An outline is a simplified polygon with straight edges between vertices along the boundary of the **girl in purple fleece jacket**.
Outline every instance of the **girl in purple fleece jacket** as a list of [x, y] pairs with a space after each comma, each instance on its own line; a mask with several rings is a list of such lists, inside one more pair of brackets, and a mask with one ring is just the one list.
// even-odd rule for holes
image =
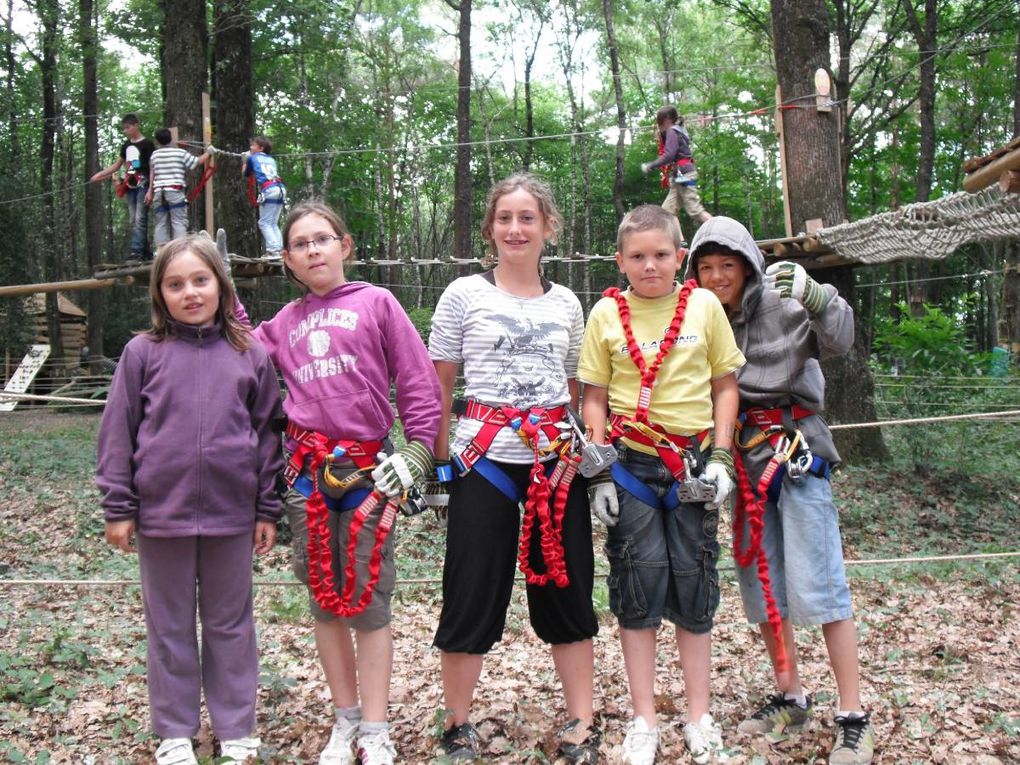
[[[345, 261], [354, 255], [354, 244], [341, 218], [327, 205], [308, 201], [293, 208], [283, 229], [284, 263], [287, 276], [307, 293], [252, 330], [281, 372], [289, 394], [283, 405], [289, 421], [287, 448], [294, 455], [287, 479], [294, 484], [284, 500], [294, 539], [293, 566], [298, 578], [311, 585], [315, 640], [336, 713], [329, 741], [319, 757], [319, 765], [346, 765], [358, 757], [362, 765], [389, 764], [396, 754], [388, 735], [387, 710], [392, 661], [390, 602], [395, 580], [393, 535], [372, 553], [382, 512], [371, 511], [357, 535], [353, 582], [360, 602], [369, 582], [376, 583], [365, 608], [356, 614], [344, 609], [330, 583], [329, 568], [340, 586], [347, 584], [348, 544], [353, 524], [361, 510], [324, 512], [319, 492], [322, 452], [336, 441], [358, 442], [334, 467], [353, 455], [356, 449], [368, 455], [366, 474], [395, 420], [389, 397], [391, 384], [396, 383], [396, 402], [407, 445], [372, 470], [375, 491], [396, 498], [432, 469], [432, 451], [440, 420], [441, 401], [438, 379], [422, 340], [392, 293], [364, 282], [347, 282], [344, 272]], [[322, 525], [327, 525], [329, 544], [325, 543]]]
[[[211, 240], [188, 235], [166, 244], [155, 260], [151, 276], [152, 328], [127, 343], [114, 377], [99, 432], [96, 484], [102, 490], [107, 542], [126, 552], [138, 550], [146, 622], [148, 687], [153, 730], [163, 739], [155, 754], [159, 765], [197, 764], [191, 740], [198, 732], [202, 690], [225, 761], [242, 762], [258, 753], [259, 740], [254, 737], [258, 662], [252, 604], [252, 550], [264, 555], [272, 548], [282, 507], [274, 486], [276, 473], [283, 468], [276, 424], [281, 399], [271, 360], [234, 315], [235, 292]], [[196, 607], [202, 622], [202, 650], [197, 642]]]

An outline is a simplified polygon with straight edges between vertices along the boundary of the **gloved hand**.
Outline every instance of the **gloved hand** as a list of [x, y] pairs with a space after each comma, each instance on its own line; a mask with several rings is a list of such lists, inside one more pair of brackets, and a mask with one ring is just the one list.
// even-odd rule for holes
[[617, 524], [620, 512], [616, 486], [612, 480], [609, 471], [605, 470], [589, 480], [588, 495], [591, 510], [600, 521], [608, 527], [612, 527]]
[[716, 489], [714, 499], [705, 505], [705, 510], [717, 510], [724, 504], [735, 487], [735, 472], [732, 454], [727, 450], [717, 447], [712, 450], [701, 479], [715, 485]]
[[647, 174], [650, 170], [651, 163], [650, 162], [646, 162], [641, 164], [641, 170], [643, 174]]
[[373, 470], [371, 476], [377, 490], [388, 497], [396, 497], [421, 479], [432, 470], [433, 459], [430, 450], [419, 442], [411, 442], [388, 457], [381, 453], [376, 458], [383, 458], [381, 463]]
[[764, 284], [766, 288], [778, 291], [781, 298], [792, 298], [798, 300], [812, 314], [817, 315], [824, 310], [830, 299], [829, 295], [820, 284], [810, 277], [801, 265], [787, 261], [771, 264], [765, 271]]

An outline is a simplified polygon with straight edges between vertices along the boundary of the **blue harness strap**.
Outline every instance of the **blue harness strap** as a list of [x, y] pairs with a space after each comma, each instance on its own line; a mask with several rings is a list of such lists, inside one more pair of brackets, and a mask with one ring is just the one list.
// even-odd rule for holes
[[626, 491], [639, 501], [655, 509], [672, 511], [677, 508], [680, 504], [677, 482], [674, 482], [665, 496], [660, 498], [654, 491], [617, 461], [610, 466], [610, 472], [615, 484]]
[[[524, 497], [519, 493], [516, 483], [499, 467], [483, 455], [474, 464], [472, 469], [476, 471], [513, 503], [520, 503]], [[547, 464], [545, 470], [548, 477], [556, 467], [556, 460], [552, 460]]]
[[[778, 502], [779, 496], [781, 492], [783, 479], [787, 472], [787, 466], [784, 462], [776, 472], [767, 490], [767, 501], [774, 503]], [[831, 476], [831, 463], [824, 458], [814, 454], [811, 465], [807, 472], [819, 478], [826, 480], [830, 480]]]
[[[330, 511], [341, 513], [357, 508], [368, 495], [371, 490], [367, 488], [361, 488], [348, 491], [339, 499], [323, 494], [326, 506]], [[306, 474], [301, 474], [293, 481], [292, 488], [306, 498], [310, 496], [313, 490], [312, 480]]]

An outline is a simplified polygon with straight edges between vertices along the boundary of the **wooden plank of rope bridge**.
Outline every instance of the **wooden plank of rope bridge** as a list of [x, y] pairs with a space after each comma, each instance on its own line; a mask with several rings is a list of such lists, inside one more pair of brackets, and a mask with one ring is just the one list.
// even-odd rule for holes
[[1004, 193], [1020, 193], [1020, 170], [1006, 170], [999, 176], [999, 184], [1000, 190]]
[[116, 279], [95, 279], [90, 279], [56, 282], [21, 285], [9, 285], [0, 287], [0, 297], [19, 296], [40, 293], [67, 291], [100, 289], [110, 287], [117, 283]]
[[997, 182], [1003, 172], [1011, 170], [1020, 170], [1020, 148], [1016, 148], [1004, 154], [993, 161], [983, 166], [966, 176], [963, 181], [963, 189], [972, 193], [985, 188]]
[[986, 165], [1015, 149], [1020, 148], [1020, 137], [1017, 137], [1004, 146], [1000, 147], [985, 155], [980, 157], [970, 159], [964, 162], [962, 168], [965, 174], [969, 174]]

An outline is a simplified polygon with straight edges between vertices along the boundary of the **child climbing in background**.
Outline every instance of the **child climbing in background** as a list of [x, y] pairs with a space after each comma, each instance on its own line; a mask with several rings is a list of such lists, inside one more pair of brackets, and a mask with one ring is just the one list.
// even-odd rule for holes
[[[155, 753], [158, 765], [197, 765], [191, 740], [199, 730], [201, 693], [205, 698], [222, 757], [237, 764], [257, 755], [260, 741], [254, 737], [258, 660], [252, 601], [252, 550], [263, 555], [271, 550], [282, 509], [275, 487], [276, 474], [283, 466], [275, 423], [281, 398], [271, 360], [234, 316], [235, 292], [212, 242], [201, 236], [182, 237], [162, 248], [154, 262], [151, 281], [153, 327], [126, 344], [114, 376], [99, 432], [96, 483], [102, 493], [107, 542], [128, 553], [134, 536], [139, 556], [147, 642], [147, 674], [153, 731], [163, 739]], [[196, 627], [196, 606], [202, 623], [200, 653]]]
[[[305, 201], [290, 212], [282, 234], [284, 272], [307, 293], [252, 330], [282, 374], [288, 393], [284, 406], [288, 421], [285, 443], [291, 458], [285, 475], [291, 487], [284, 500], [293, 535], [293, 567], [299, 579], [310, 586], [316, 646], [333, 701], [335, 720], [328, 743], [319, 756], [319, 765], [350, 765], [357, 757], [362, 765], [389, 765], [397, 753], [390, 740], [387, 712], [392, 663], [391, 598], [395, 582], [394, 541], [389, 533], [399, 497], [432, 470], [432, 449], [439, 425], [441, 404], [438, 379], [423, 343], [406, 313], [390, 292], [361, 281], [347, 282], [344, 264], [353, 257], [354, 244], [341, 218], [326, 204]], [[393, 453], [387, 437], [395, 419], [390, 403], [390, 383], [396, 383], [396, 403], [407, 444]]]
[[[764, 269], [764, 258], [748, 231], [737, 221], [719, 215], [700, 228], [693, 241], [686, 274], [714, 293], [723, 304], [747, 363], [738, 373], [742, 429], [738, 443], [739, 503], [733, 526], [741, 596], [748, 621], [758, 624], [774, 666], [779, 691], [739, 725], [741, 732], [765, 734], [802, 725], [812, 715], [812, 701], [800, 682], [793, 626], [820, 624], [839, 693], [835, 745], [829, 757], [829, 765], [869, 765], [875, 746], [869, 717], [861, 707], [857, 635], [843, 558], [837, 511], [832, 501], [829, 477], [839, 458], [828, 426], [818, 413], [823, 409], [825, 386], [819, 359], [844, 354], [852, 347], [854, 332], [853, 310], [831, 285], [819, 284], [798, 264], [780, 261]], [[759, 555], [764, 555], [776, 600], [768, 609], [756, 569]], [[767, 623], [770, 609], [781, 615], [782, 642]], [[739, 548], [750, 537], [749, 549]]]
[[260, 135], [251, 139], [249, 151], [243, 157], [242, 176], [249, 179], [249, 196], [253, 199], [259, 210], [259, 228], [264, 240], [266, 251], [264, 259], [270, 262], [281, 262], [283, 245], [282, 237], [279, 225], [279, 219], [286, 200], [286, 191], [279, 174], [276, 159], [271, 155], [272, 143], [267, 137]]
[[[562, 222], [548, 184], [533, 175], [521, 172], [499, 182], [490, 190], [480, 231], [497, 263], [490, 271], [454, 280], [441, 295], [433, 317], [429, 346], [443, 388], [443, 420], [436, 451], [444, 461], [452, 457], [460, 475], [451, 485], [443, 576], [443, 606], [433, 645], [440, 649], [446, 715], [441, 747], [448, 759], [474, 761], [481, 757], [482, 740], [468, 718], [486, 655], [502, 637], [517, 565], [524, 572], [530, 620], [538, 637], [549, 646], [565, 699], [567, 721], [556, 734], [559, 761], [590, 765], [598, 760], [601, 734], [593, 719], [593, 638], [599, 629], [592, 603], [594, 568], [590, 516], [582, 478], [558, 480], [564, 459], [543, 451], [570, 429], [566, 405], [577, 405], [576, 365], [583, 328], [583, 311], [575, 294], [541, 276], [540, 260], [547, 241], [553, 239]], [[468, 402], [449, 444], [450, 407], [458, 371], [462, 365]]]
[[207, 163], [211, 156], [208, 150], [197, 156], [182, 148], [171, 146], [172, 136], [170, 129], [161, 128], [155, 131], [154, 136], [158, 148], [151, 154], [149, 188], [145, 197], [146, 206], [155, 204], [155, 216], [154, 239], [157, 247], [186, 234], [188, 227], [188, 204], [186, 192], [186, 176], [188, 171]]
[[[738, 401], [735, 372], [744, 362], [717, 298], [692, 283], [675, 284], [684, 254], [677, 217], [659, 206], [640, 205], [625, 216], [618, 230], [616, 262], [631, 286], [625, 293], [613, 288], [591, 309], [577, 375], [584, 384], [583, 416], [595, 443], [614, 443], [620, 461], [590, 480], [589, 496], [593, 513], [609, 527], [606, 551], [610, 566], [610, 608], [618, 619], [634, 714], [623, 741], [623, 762], [632, 765], [654, 764], [660, 738], [654, 694], [657, 632], [664, 618], [672, 622], [687, 695], [688, 721], [681, 731], [694, 763], [707, 763], [722, 746], [721, 732], [710, 713], [710, 664], [712, 619], [719, 603], [717, 530], [719, 510], [734, 487], [731, 448]], [[703, 469], [698, 454], [709, 454]]]
[[692, 156], [689, 134], [684, 126], [684, 121], [674, 106], [667, 105], [659, 109], [656, 115], [656, 122], [663, 145], [662, 153], [656, 160], [641, 164], [642, 172], [647, 174], [650, 170], [668, 165], [672, 166], [669, 192], [661, 206], [676, 216], [681, 203], [691, 219], [699, 223], [704, 223], [712, 217], [705, 209], [697, 189], [697, 171]]

